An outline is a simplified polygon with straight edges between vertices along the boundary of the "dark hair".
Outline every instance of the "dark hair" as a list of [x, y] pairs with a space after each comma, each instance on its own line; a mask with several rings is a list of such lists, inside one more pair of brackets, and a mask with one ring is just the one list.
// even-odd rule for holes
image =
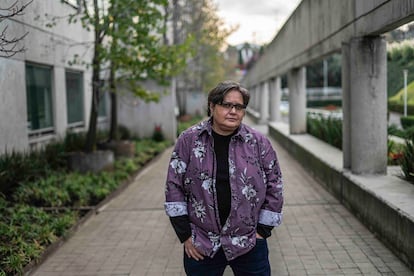
[[225, 96], [228, 92], [235, 90], [241, 93], [241, 94], [243, 98], [243, 103], [246, 107], [247, 106], [249, 102], [250, 96], [247, 89], [243, 87], [238, 83], [233, 81], [224, 81], [219, 83], [216, 87], [211, 90], [208, 95], [207, 108], [207, 115], [210, 116], [211, 114], [210, 107], [210, 103], [213, 103], [214, 105], [222, 103]]

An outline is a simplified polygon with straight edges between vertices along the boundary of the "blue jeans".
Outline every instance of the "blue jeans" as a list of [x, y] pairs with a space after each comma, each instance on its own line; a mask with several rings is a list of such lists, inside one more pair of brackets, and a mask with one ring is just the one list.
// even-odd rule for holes
[[206, 257], [202, 260], [197, 261], [188, 257], [184, 252], [184, 265], [185, 271], [188, 276], [222, 276], [228, 264], [230, 266], [235, 276], [270, 276], [271, 274], [269, 260], [267, 241], [264, 239], [257, 239], [256, 245], [251, 251], [228, 262], [221, 247], [213, 258]]

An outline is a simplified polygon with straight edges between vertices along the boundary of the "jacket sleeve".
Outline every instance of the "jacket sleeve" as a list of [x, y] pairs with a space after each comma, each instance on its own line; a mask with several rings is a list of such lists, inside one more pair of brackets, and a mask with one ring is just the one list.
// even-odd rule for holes
[[180, 136], [177, 141], [171, 156], [168, 166], [166, 183], [165, 192], [165, 201], [164, 206], [166, 213], [169, 217], [176, 217], [181, 216], [188, 215], [186, 197], [184, 189], [184, 181], [187, 169], [188, 162], [189, 158], [189, 151], [191, 151], [187, 146], [184, 137]]
[[267, 183], [266, 194], [264, 203], [261, 208], [259, 216], [259, 223], [264, 225], [276, 227], [280, 225], [282, 221], [283, 193], [283, 183], [281, 170], [279, 164], [276, 153], [271, 144], [269, 140], [265, 137], [262, 143], [261, 154], [260, 152], [261, 157], [262, 167], [264, 171], [264, 177]]

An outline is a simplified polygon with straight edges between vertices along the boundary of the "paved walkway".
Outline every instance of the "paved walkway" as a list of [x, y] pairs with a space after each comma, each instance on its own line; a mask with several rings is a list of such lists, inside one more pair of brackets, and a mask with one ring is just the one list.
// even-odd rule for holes
[[[41, 276], [97, 275], [102, 276], [111, 275], [152, 276], [169, 275], [184, 275], [182, 267], [182, 247], [175, 235], [163, 208], [164, 194], [164, 184], [171, 148], [144, 170], [127, 189], [103, 207], [97, 215], [92, 217], [61, 247], [42, 264], [32, 275]], [[272, 275], [399, 275], [414, 275], [411, 271], [380, 242], [349, 212], [332, 196], [327, 192], [282, 148], [274, 142], [281, 165], [285, 183], [284, 223], [273, 231], [273, 235], [269, 238], [270, 260], [272, 268]], [[232, 275], [229, 269], [224, 275]]]

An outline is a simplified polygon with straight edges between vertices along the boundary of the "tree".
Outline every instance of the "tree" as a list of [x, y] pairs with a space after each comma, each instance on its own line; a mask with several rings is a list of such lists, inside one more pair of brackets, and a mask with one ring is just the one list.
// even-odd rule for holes
[[112, 21], [110, 25], [110, 45], [108, 55], [110, 66], [109, 89], [111, 97], [111, 123], [109, 140], [118, 140], [117, 130], [118, 126], [117, 117], [117, 85], [121, 84], [128, 87], [129, 91], [133, 91], [134, 95], [146, 101], [158, 101], [159, 95], [146, 90], [140, 85], [140, 81], [147, 79], [152, 79], [163, 85], [167, 85], [169, 76], [174, 73], [176, 68], [173, 64], [179, 63], [178, 58], [176, 53], [182, 53], [181, 47], [171, 47], [165, 44], [165, 37], [166, 29], [163, 11], [162, 7], [166, 7], [168, 2], [166, 0], [148, 1], [116, 1], [112, 0], [110, 3], [109, 13], [111, 16]]
[[[9, 37], [7, 33], [8, 26], [4, 26], [0, 31], [0, 57], [11, 57], [18, 53], [26, 51], [23, 46], [19, 46], [19, 42], [23, 40], [28, 33], [27, 32], [21, 36]], [[5, 19], [10, 19], [17, 16], [23, 15], [23, 11], [34, 1], [31, 0], [25, 4], [19, 4], [19, 0], [17, 0], [9, 6], [0, 6], [0, 25]]]
[[127, 84], [133, 91], [135, 95], [146, 100], [155, 100], [154, 95], [142, 88], [138, 82], [146, 78], [158, 80], [164, 80], [164, 76], [170, 74], [171, 64], [176, 57], [169, 48], [163, 46], [159, 43], [162, 39], [161, 28], [157, 28], [162, 22], [161, 10], [168, 0], [78, 0], [83, 7], [81, 13], [70, 15], [69, 22], [76, 22], [80, 20], [83, 26], [94, 31], [94, 52], [92, 62], [92, 99], [90, 119], [85, 146], [85, 152], [95, 151], [97, 140], [97, 123], [99, 102], [104, 90], [100, 75], [105, 66], [109, 66], [110, 76], [109, 86], [114, 108], [112, 109], [113, 119], [111, 126], [111, 138], [116, 139], [117, 122], [116, 117], [116, 87], [117, 83]]
[[225, 45], [225, 39], [236, 29], [226, 29], [222, 20], [217, 14], [217, 8], [211, 0], [187, 0], [184, 2], [177, 0], [172, 0], [172, 15], [174, 34], [174, 42], [179, 43], [186, 35], [191, 34], [193, 38], [191, 46], [192, 52], [192, 56], [188, 61], [185, 69], [179, 77], [177, 94], [180, 112], [181, 115], [186, 114], [185, 101], [187, 91], [206, 91], [210, 88], [216, 85], [216, 83], [224, 79], [228, 71], [227, 66], [224, 62], [223, 53], [222, 51]]

